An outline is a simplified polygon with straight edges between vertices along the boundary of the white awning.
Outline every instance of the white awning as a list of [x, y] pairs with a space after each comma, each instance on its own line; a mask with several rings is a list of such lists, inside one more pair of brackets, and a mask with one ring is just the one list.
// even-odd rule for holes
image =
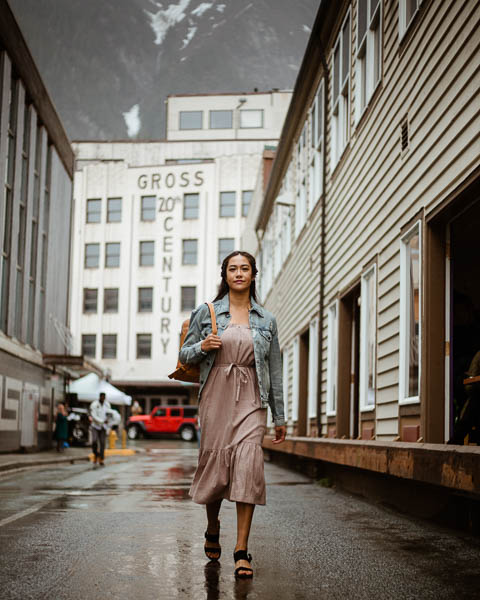
[[132, 398], [121, 391], [105, 380], [101, 380], [96, 373], [91, 373], [69, 384], [69, 392], [77, 394], [78, 400], [91, 402], [99, 398], [99, 394], [103, 392], [106, 396], [106, 400], [111, 404], [122, 405], [131, 405]]

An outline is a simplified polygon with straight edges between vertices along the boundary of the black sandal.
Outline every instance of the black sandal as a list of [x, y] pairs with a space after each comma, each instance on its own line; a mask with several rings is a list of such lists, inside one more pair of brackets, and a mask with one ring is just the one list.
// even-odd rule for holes
[[[207, 557], [210, 560], [215, 562], [219, 560], [221, 555], [221, 547], [219, 546], [218, 548], [208, 547], [205, 544], [204, 550]], [[219, 537], [220, 533], [214, 534], [210, 534], [207, 529], [205, 533], [205, 537], [208, 542], [219, 544]], [[213, 554], [218, 554], [218, 556], [211, 557], [206, 553]], [[219, 525], [219, 532], [220, 530], [220, 523]]]
[[[235, 577], [239, 579], [248, 579], [253, 578], [253, 569], [249, 567], [244, 567], [243, 566], [235, 568]], [[245, 560], [251, 563], [252, 561], [252, 555], [245, 550], [239, 550], [233, 553], [235, 563], [240, 560]], [[241, 574], [240, 571], [247, 571]]]

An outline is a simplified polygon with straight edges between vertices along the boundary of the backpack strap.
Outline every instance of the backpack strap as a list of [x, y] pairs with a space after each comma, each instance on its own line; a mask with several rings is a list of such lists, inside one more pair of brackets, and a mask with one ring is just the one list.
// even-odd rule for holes
[[215, 311], [212, 303], [207, 302], [206, 304], [208, 305], [210, 312], [211, 319], [212, 325], [212, 333], [213, 335], [217, 335], [217, 327]]

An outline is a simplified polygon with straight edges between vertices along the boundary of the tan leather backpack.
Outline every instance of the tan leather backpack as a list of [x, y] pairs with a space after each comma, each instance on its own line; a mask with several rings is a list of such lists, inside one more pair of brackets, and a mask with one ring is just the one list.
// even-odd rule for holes
[[[200, 375], [200, 370], [198, 364], [182, 364], [178, 359], [176, 371], [168, 375], [169, 378], [181, 381], [196, 383], [199, 383]], [[183, 345], [189, 328], [190, 319], [186, 319], [182, 324], [180, 339], [180, 349]], [[209, 307], [212, 324], [212, 332], [215, 336], [217, 333], [217, 329], [216, 318], [213, 304], [209, 303], [206, 303]]]

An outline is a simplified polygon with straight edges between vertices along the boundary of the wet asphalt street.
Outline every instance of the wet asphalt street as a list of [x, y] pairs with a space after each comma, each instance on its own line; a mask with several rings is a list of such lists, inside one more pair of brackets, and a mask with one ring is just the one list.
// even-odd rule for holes
[[219, 565], [209, 564], [203, 553], [204, 509], [188, 500], [188, 490], [198, 454], [194, 445], [174, 440], [139, 442], [145, 451], [129, 458], [110, 458], [105, 468], [96, 470], [84, 463], [13, 474], [0, 478], [0, 596], [2, 600], [24, 599], [83, 600], [110, 598], [131, 600], [186, 599], [389, 599], [471, 599], [480, 597], [480, 540], [410, 518], [318, 484], [302, 476], [271, 464], [266, 464], [267, 506], [256, 508], [250, 542], [255, 572], [253, 581], [234, 581], [232, 552], [235, 541], [235, 505], [225, 501], [221, 513], [223, 554]]

